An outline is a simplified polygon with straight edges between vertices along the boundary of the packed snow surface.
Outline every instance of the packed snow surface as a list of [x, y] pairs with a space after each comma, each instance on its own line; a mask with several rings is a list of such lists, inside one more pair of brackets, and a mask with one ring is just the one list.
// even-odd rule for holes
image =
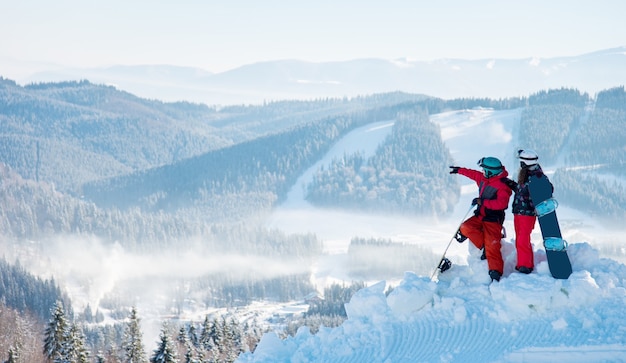
[[[345, 363], [450, 362], [626, 362], [626, 287], [626, 265], [601, 255], [596, 246], [615, 242], [589, 218], [579, 212], [560, 207], [557, 211], [565, 237], [569, 244], [568, 252], [574, 272], [567, 280], [554, 279], [549, 271], [538, 228], [533, 232], [535, 270], [528, 276], [515, 271], [516, 255], [513, 236], [503, 239], [504, 275], [500, 282], [492, 282], [487, 274], [487, 263], [479, 258], [480, 252], [469, 243], [459, 244], [453, 241], [448, 254], [453, 261], [453, 268], [432, 278], [408, 271], [386, 296], [387, 281], [377, 282], [357, 292], [346, 306], [348, 319], [338, 328], [322, 328], [314, 336], [303, 326], [295, 336], [282, 340], [274, 333], [266, 333], [254, 353], [242, 354], [237, 362], [341, 362]], [[344, 223], [345, 231], [328, 230], [329, 218], [336, 219], [337, 215], [327, 211], [320, 214], [328, 217], [315, 220], [311, 206], [291, 200], [283, 210], [278, 210], [272, 224], [292, 228], [304, 214], [307, 227], [325, 239], [327, 251], [337, 254], [346, 248], [351, 236], [374, 234], [378, 225], [380, 234], [431, 247], [442, 254], [455, 227], [464, 214], [477, 189], [471, 181], [459, 179], [462, 184], [461, 199], [450, 220], [430, 221], [428, 226], [413, 224], [413, 231], [405, 229], [411, 224], [383, 218], [362, 220], [363, 224]], [[519, 110], [503, 111], [481, 109], [450, 112], [433, 116], [432, 120], [440, 125], [443, 137], [458, 165], [476, 168], [476, 161], [483, 156], [497, 156], [514, 172], [517, 163], [513, 157], [519, 116]], [[558, 166], [541, 161], [548, 174]], [[512, 218], [509, 209], [505, 226], [512, 232]], [[348, 150], [355, 147], [352, 141], [343, 146]]]
[[[536, 250], [536, 271], [529, 275], [511, 272], [498, 282], [491, 282], [486, 273], [486, 261], [480, 261], [478, 250], [474, 250], [467, 266], [456, 265], [441, 275], [435, 283], [428, 277], [406, 272], [402, 281], [387, 297], [384, 293], [386, 283], [382, 281], [358, 292], [346, 306], [348, 318], [341, 326], [333, 329], [323, 328], [314, 336], [305, 328], [301, 328], [295, 337], [282, 340], [273, 333], [265, 334], [254, 354], [241, 356], [239, 362], [527, 362], [626, 362], [626, 319], [623, 313], [626, 300], [624, 281], [626, 266], [600, 256], [588, 243], [574, 243], [568, 248], [574, 271], [568, 280], [556, 280], [550, 275], [544, 253]], [[511, 243], [504, 243], [506, 262], [514, 265], [515, 249]]]

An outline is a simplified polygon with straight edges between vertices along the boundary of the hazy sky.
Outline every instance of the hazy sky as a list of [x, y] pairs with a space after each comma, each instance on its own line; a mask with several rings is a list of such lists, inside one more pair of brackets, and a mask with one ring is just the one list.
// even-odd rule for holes
[[39, 62], [82, 67], [146, 64], [167, 64], [198, 67], [210, 71], [219, 72], [259, 61], [283, 59], [295, 59], [317, 62], [373, 57], [386, 59], [407, 58], [421, 60], [448, 58], [478, 59], [544, 57], [576, 55], [626, 45], [626, 27], [624, 23], [626, 1], [618, 0], [527, 0], [523, 1], [503, 0], [380, 0], [317, 0], [313, 1], [279, 0], [54, 0], [0, 0], [0, 75], [10, 76], [11, 67], [27, 69]]

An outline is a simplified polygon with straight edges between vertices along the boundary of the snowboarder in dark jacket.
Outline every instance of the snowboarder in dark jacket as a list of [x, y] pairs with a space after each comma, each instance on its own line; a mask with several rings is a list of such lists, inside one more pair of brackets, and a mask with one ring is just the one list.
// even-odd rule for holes
[[518, 172], [518, 177], [513, 189], [515, 193], [512, 206], [512, 211], [514, 216], [515, 242], [517, 253], [517, 259], [516, 270], [522, 273], [528, 274], [532, 272], [534, 267], [534, 259], [533, 248], [531, 242], [531, 233], [534, 228], [537, 218], [534, 204], [530, 196], [528, 186], [528, 182], [531, 176], [540, 176], [544, 175], [541, 167], [538, 162], [538, 156], [533, 150], [527, 149], [522, 149], [517, 151], [517, 155], [520, 160], [520, 168]]
[[479, 249], [484, 249], [488, 265], [490, 277], [498, 282], [503, 273], [503, 259], [501, 253], [501, 242], [503, 225], [505, 217], [505, 211], [508, 207], [512, 191], [506, 182], [508, 173], [500, 160], [494, 157], [485, 157], [479, 160], [478, 165], [483, 169], [480, 171], [451, 165], [451, 174], [461, 174], [475, 181], [479, 189], [479, 196], [473, 200], [473, 204], [478, 205], [474, 215], [463, 222], [460, 227], [456, 237], [457, 241], [462, 242], [468, 238]]

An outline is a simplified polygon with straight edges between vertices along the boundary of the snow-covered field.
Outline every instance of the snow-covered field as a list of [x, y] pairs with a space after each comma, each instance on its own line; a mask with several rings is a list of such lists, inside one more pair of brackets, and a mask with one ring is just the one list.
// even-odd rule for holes
[[[502, 249], [505, 260], [504, 276], [500, 282], [489, 283], [486, 262], [479, 259], [479, 252], [470, 244], [452, 243], [447, 255], [454, 261], [454, 268], [439, 276], [438, 283], [409, 271], [397, 278], [402, 280], [389, 296], [383, 295], [388, 282], [382, 281], [358, 292], [347, 305], [348, 319], [339, 328], [323, 328], [314, 336], [303, 327], [295, 337], [280, 341], [274, 333], [266, 334], [254, 354], [241, 355], [239, 362], [457, 362], [626, 362], [626, 318], [622, 312], [626, 303], [626, 265], [600, 255], [598, 247], [616, 242], [622, 233], [610, 231], [578, 211], [559, 206], [557, 211], [565, 239], [570, 243], [569, 253], [574, 272], [568, 280], [554, 280], [549, 273], [538, 227], [533, 234], [536, 266], [533, 274], [525, 275], [514, 272], [515, 254], [512, 218], [509, 212], [505, 226], [509, 232]], [[443, 252], [477, 192], [474, 183], [460, 176], [462, 196], [453, 215], [444, 220], [405, 220], [383, 216], [357, 216], [337, 211], [317, 210], [297, 199], [291, 199], [275, 213], [269, 225], [291, 232], [311, 231], [323, 238], [329, 258], [338, 259], [345, 252], [352, 237], [380, 237], [427, 246], [439, 254]], [[486, 108], [433, 115], [432, 120], [441, 126], [442, 135], [458, 165], [476, 168], [476, 161], [484, 156], [494, 156], [501, 159], [511, 174], [515, 174], [518, 163], [514, 158], [514, 151], [525, 145], [516, 145], [519, 111], [493, 111]], [[362, 148], [364, 137], [371, 142], [381, 142], [390, 128], [379, 124], [356, 130], [333, 150], [335, 156]], [[321, 269], [315, 277], [319, 283], [343, 277], [339, 264], [327, 263], [335, 268]], [[539, 159], [544, 169], [555, 169], [559, 165]], [[321, 163], [330, 163], [330, 156]]]

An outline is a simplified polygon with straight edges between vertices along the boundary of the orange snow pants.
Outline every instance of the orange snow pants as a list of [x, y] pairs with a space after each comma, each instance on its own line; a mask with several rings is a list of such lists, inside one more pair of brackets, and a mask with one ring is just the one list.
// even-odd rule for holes
[[502, 224], [497, 222], [488, 222], [482, 221], [480, 217], [472, 216], [462, 223], [460, 227], [460, 231], [464, 235], [479, 249], [485, 248], [488, 265], [489, 270], [493, 270], [498, 271], [502, 276], [503, 272], [503, 259], [501, 253], [501, 248]]
[[533, 250], [531, 242], [531, 233], [534, 228], [537, 216], [530, 216], [514, 214], [515, 242], [517, 253], [517, 263], [516, 267], [523, 267], [534, 268], [534, 259]]

